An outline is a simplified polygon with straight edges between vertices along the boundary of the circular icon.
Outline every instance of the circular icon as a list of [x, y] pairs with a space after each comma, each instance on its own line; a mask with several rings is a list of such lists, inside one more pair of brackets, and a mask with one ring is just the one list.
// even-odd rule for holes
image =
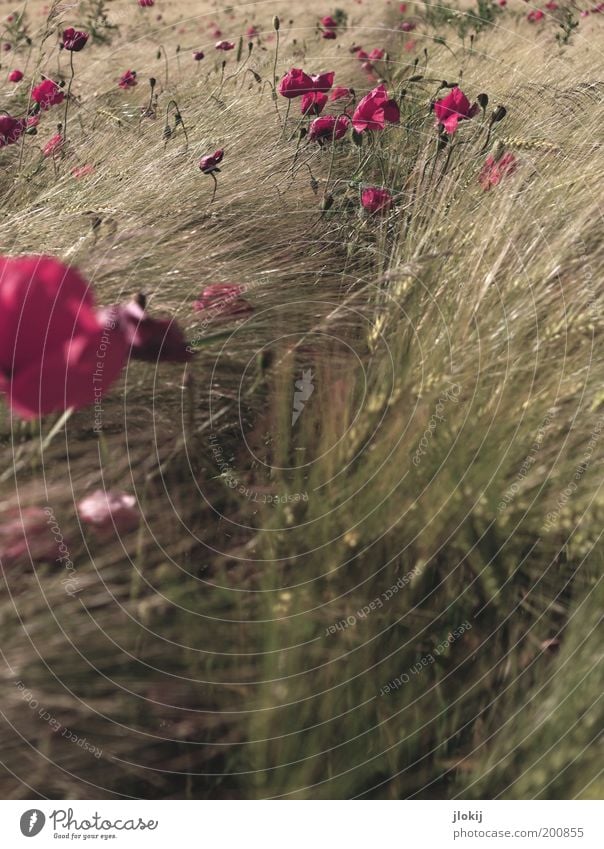
[[30, 809], [22, 814], [20, 821], [20, 825], [21, 831], [24, 836], [31, 837], [38, 835], [44, 827], [45, 821], [45, 816], [43, 812], [37, 809]]

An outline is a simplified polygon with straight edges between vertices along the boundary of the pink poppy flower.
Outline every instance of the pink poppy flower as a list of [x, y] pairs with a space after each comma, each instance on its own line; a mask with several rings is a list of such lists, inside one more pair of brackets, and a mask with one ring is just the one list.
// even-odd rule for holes
[[25, 119], [19, 119], [6, 115], [0, 114], [0, 148], [16, 143], [26, 129], [27, 123]]
[[316, 75], [309, 75], [312, 82], [312, 88], [315, 92], [326, 93], [332, 88], [335, 76], [335, 72], [331, 71]]
[[403, 32], [410, 32], [416, 29], [416, 24], [411, 22], [402, 22], [404, 23], [400, 24], [399, 29]]
[[57, 133], [47, 142], [43, 149], [43, 153], [45, 157], [53, 156], [55, 152], [59, 152], [63, 145], [64, 140], [61, 134]]
[[61, 545], [65, 547], [65, 541], [60, 544], [52, 532], [50, 519], [52, 514], [38, 507], [31, 506], [27, 507], [10, 507], [0, 512], [0, 560], [6, 566], [15, 564], [19, 562], [52, 562], [59, 559], [62, 553]]
[[235, 48], [235, 43], [223, 40], [216, 43], [215, 48], [217, 50], [225, 51], [229, 51]]
[[72, 26], [63, 31], [61, 47], [69, 51], [78, 52], [84, 48], [89, 38], [89, 34], [83, 31], [77, 31]]
[[446, 133], [450, 135], [455, 133], [459, 121], [470, 119], [475, 116], [479, 109], [477, 102], [471, 105], [465, 94], [458, 87], [454, 87], [448, 95], [434, 103], [434, 110], [436, 117], [436, 124], [442, 124]]
[[20, 82], [23, 78], [23, 72], [18, 69], [13, 69], [9, 74], [7, 79], [11, 82], [16, 83]]
[[149, 8], [154, 6], [154, 0], [138, 0], [138, 5], [143, 8]]
[[551, 0], [545, 4], [545, 8], [549, 10], [550, 11], [554, 11], [558, 9], [559, 7], [557, 3], [552, 0]]
[[371, 62], [380, 60], [384, 58], [385, 52], [383, 49], [375, 48], [368, 54], [368, 58]]
[[278, 86], [278, 93], [287, 98], [293, 98], [301, 96], [309, 92], [327, 93], [333, 85], [335, 72], [329, 72], [317, 75], [308, 75], [301, 69], [292, 68], [284, 76], [281, 80]]
[[133, 87], [137, 85], [137, 72], [133, 70], [127, 70], [121, 77], [118, 82], [119, 87], [125, 90]]
[[301, 69], [293, 68], [287, 72], [281, 80], [278, 86], [278, 93], [287, 98], [295, 98], [313, 90], [313, 84], [310, 76]]
[[105, 490], [99, 489], [79, 501], [77, 509], [80, 520], [92, 530], [98, 538], [107, 539], [117, 533], [118, 536], [134, 530], [139, 526], [141, 517], [136, 498], [131, 494], [118, 490]]
[[193, 53], [193, 57], [195, 61], [200, 61], [204, 59], [205, 55], [203, 51], [196, 51]]
[[372, 214], [378, 213], [383, 214], [391, 209], [393, 202], [393, 198], [391, 194], [387, 189], [372, 187], [368, 187], [362, 191], [361, 198], [361, 204], [364, 209]]
[[341, 86], [335, 86], [331, 92], [330, 96], [330, 100], [335, 101], [342, 99], [351, 97], [352, 95], [351, 89]]
[[330, 29], [335, 30], [338, 26], [337, 22], [332, 16], [328, 15], [323, 17], [320, 21], [321, 25], [324, 29]]
[[324, 30], [322, 33], [322, 38], [328, 40], [333, 40], [337, 38], [337, 34], [335, 30]]
[[206, 313], [211, 320], [222, 320], [234, 317], [240, 317], [253, 311], [252, 305], [242, 296], [245, 291], [244, 286], [233, 284], [212, 284], [204, 289], [197, 300], [193, 304], [193, 310]]
[[131, 358], [153, 363], [164, 362], [184, 363], [192, 359], [192, 353], [177, 322], [171, 318], [152, 318], [146, 311], [146, 298], [140, 294], [137, 299], [124, 306], [116, 305], [104, 309], [101, 314], [107, 323], [113, 322], [118, 328], [128, 347], [128, 353]]
[[328, 99], [328, 95], [320, 92], [308, 92], [302, 96], [301, 103], [301, 111], [303, 115], [319, 115], [327, 103]]
[[119, 329], [97, 312], [91, 287], [76, 270], [49, 256], [25, 256], [16, 258], [0, 257], [0, 391], [6, 393], [11, 407], [23, 418], [35, 418], [48, 413], [86, 406], [105, 394], [120, 374], [127, 355], [127, 343]]
[[497, 159], [491, 154], [487, 156], [484, 164], [479, 176], [479, 181], [484, 190], [487, 191], [492, 187], [498, 185], [503, 177], [511, 174], [516, 170], [518, 162], [513, 153], [507, 152]]
[[384, 129], [386, 123], [397, 124], [400, 119], [400, 111], [396, 102], [388, 97], [386, 86], [382, 84], [373, 90], [360, 101], [355, 110], [352, 119], [353, 128], [358, 132], [363, 132], [367, 130], [379, 130]]
[[218, 167], [222, 160], [224, 155], [224, 149], [219, 149], [212, 154], [203, 156], [199, 163], [199, 168], [203, 173], [208, 174], [221, 171]]
[[403, 14], [405, 14], [407, 10], [407, 3], [401, 3], [399, 6], [399, 11]]
[[337, 117], [331, 116], [325, 116], [314, 119], [309, 127], [308, 136], [309, 140], [322, 142], [325, 141], [337, 140], [341, 138], [345, 135], [351, 120], [345, 115]]
[[72, 168], [71, 173], [76, 179], [80, 179], [90, 175], [94, 172], [94, 166], [90, 164], [85, 164], [81, 166], [76, 166]]
[[33, 88], [31, 95], [32, 99], [37, 102], [42, 110], [46, 110], [55, 105], [60, 105], [63, 101], [65, 96], [62, 90], [53, 80], [45, 79], [37, 86]]
[[246, 39], [250, 40], [259, 36], [259, 29], [257, 25], [252, 25], [247, 28], [246, 33]]
[[540, 10], [535, 10], [530, 12], [527, 16], [527, 20], [530, 22], [536, 22], [542, 20], [544, 17], [544, 11]]

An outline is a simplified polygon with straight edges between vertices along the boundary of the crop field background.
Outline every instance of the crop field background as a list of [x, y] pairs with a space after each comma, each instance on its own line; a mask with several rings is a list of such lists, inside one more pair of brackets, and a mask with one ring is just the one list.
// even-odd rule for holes
[[[585, 799], [602, 797], [602, 529], [604, 518], [604, 245], [603, 234], [604, 3], [461, 2], [215, 3], [177, 1], [0, 2], [0, 255], [0, 363], [0, 790], [4, 798]], [[101, 395], [93, 395], [94, 365], [82, 378], [86, 400], [35, 410], [47, 391], [61, 394], [74, 352], [55, 358], [55, 321], [43, 298], [11, 314], [10, 262], [24, 255], [56, 258], [64, 290], [74, 269], [89, 283], [98, 308], [137, 302], [140, 312], [183, 332], [188, 353], [171, 357], [159, 335], [141, 353], [135, 344]], [[24, 362], [38, 342], [28, 412], [18, 402], [19, 363], [8, 354], [14, 345]], [[68, 26], [89, 34], [81, 49], [59, 48]], [[54, 105], [33, 95], [42, 81], [52, 80]], [[34, 259], [23, 287], [42, 274]]]

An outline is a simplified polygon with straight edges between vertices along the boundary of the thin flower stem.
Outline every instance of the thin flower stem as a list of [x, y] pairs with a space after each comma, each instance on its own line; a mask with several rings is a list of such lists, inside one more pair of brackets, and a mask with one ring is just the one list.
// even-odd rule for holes
[[65, 103], [65, 108], [63, 126], [63, 138], [65, 142], [67, 139], [67, 128], [68, 112], [70, 99], [70, 95], [73, 81], [75, 74], [73, 59], [73, 51], [70, 51], [70, 69], [71, 73], [66, 96]]

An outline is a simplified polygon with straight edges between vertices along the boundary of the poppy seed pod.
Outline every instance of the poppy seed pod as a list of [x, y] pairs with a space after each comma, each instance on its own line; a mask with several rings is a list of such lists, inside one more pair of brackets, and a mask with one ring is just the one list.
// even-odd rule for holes
[[280, 29], [280, 19], [276, 14], [273, 18], [273, 27], [275, 31], [279, 31]]
[[477, 101], [482, 109], [485, 110], [488, 104], [489, 100], [488, 95], [485, 93], [480, 93], [477, 97]]

